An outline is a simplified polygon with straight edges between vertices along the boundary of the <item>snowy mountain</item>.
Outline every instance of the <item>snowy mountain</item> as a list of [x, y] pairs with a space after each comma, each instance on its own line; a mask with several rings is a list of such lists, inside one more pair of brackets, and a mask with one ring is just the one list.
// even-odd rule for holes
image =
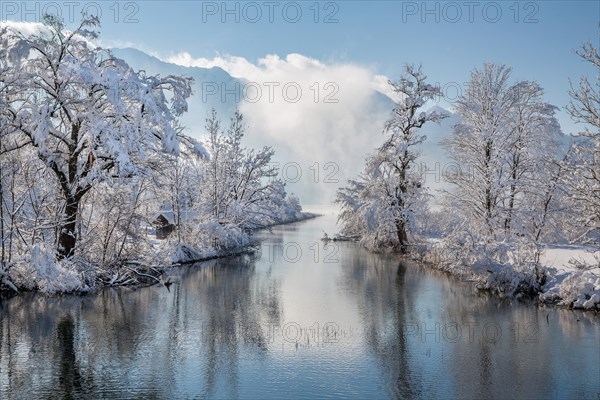
[[[248, 126], [246, 141], [253, 147], [272, 146], [282, 169], [281, 177], [286, 181], [288, 192], [297, 194], [304, 203], [327, 203], [332, 201], [338, 188], [361, 171], [365, 156], [382, 143], [385, 137], [382, 132], [384, 123], [391, 113], [393, 102], [387, 95], [373, 88], [362, 90], [357, 97], [354, 88], [340, 81], [336, 101], [331, 103], [311, 101], [313, 93], [306, 83], [303, 93], [304, 97], [297, 103], [276, 101], [281, 92], [275, 91], [276, 102], [267, 101], [265, 91], [259, 102], [244, 101], [243, 90], [254, 85], [264, 88], [265, 82], [252, 82], [246, 79], [233, 77], [222, 68], [187, 67], [164, 61], [137, 49], [111, 49], [114, 55], [125, 60], [135, 69], [141, 69], [150, 74], [190, 76], [194, 78], [194, 94], [189, 103], [189, 112], [183, 115], [182, 121], [191, 136], [203, 138], [206, 113], [214, 106], [226, 127], [235, 107], [241, 108]], [[441, 125], [431, 124], [423, 129], [428, 138], [422, 149], [422, 167], [432, 171], [428, 175], [427, 184], [434, 192], [443, 186], [442, 174], [449, 161], [439, 143], [451, 130], [457, 119], [453, 116], [442, 121]], [[435, 105], [437, 111], [450, 114], [447, 110]], [[282, 86], [287, 82], [276, 82]]]

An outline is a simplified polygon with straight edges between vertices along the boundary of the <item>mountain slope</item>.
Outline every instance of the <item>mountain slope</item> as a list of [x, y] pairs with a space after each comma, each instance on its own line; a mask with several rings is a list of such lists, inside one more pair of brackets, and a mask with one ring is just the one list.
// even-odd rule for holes
[[[190, 67], [181, 66], [163, 61], [142, 51], [132, 48], [116, 48], [111, 50], [114, 56], [123, 59], [135, 70], [144, 70], [149, 74], [158, 74], [162, 76], [171, 75], [181, 75], [194, 78], [194, 96], [188, 101], [189, 111], [182, 118], [183, 123], [194, 136], [201, 136], [204, 130], [204, 121], [210, 109], [214, 107], [222, 118], [232, 114], [241, 99], [241, 94], [236, 95], [232, 94], [226, 95], [224, 99], [222, 95], [228, 90], [234, 90], [243, 87], [244, 82], [233, 77], [219, 67], [208, 68]], [[206, 94], [208, 88], [211, 92], [218, 91], [214, 94]]]

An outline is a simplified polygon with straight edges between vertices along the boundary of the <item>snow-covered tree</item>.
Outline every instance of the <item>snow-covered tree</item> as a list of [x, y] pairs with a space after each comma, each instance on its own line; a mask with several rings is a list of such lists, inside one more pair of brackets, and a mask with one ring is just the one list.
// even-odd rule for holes
[[206, 147], [211, 156], [205, 167], [205, 189], [203, 196], [205, 214], [211, 215], [214, 222], [221, 224], [232, 224], [244, 229], [252, 229], [281, 222], [284, 215], [297, 212], [295, 202], [288, 203], [283, 182], [276, 178], [278, 171], [273, 160], [274, 152], [272, 148], [267, 146], [257, 150], [245, 147], [243, 141], [245, 130], [243, 115], [237, 110], [231, 118], [229, 128], [224, 132], [215, 111], [211, 110], [206, 122], [207, 137]]
[[441, 96], [441, 90], [427, 83], [427, 77], [422, 71], [422, 67], [406, 66], [404, 75], [396, 82], [389, 82], [398, 99], [395, 103], [391, 117], [385, 124], [384, 133], [388, 135], [384, 144], [368, 159], [365, 173], [357, 180], [349, 181], [349, 186], [340, 190], [336, 200], [342, 209], [340, 216], [344, 234], [358, 237], [370, 248], [395, 247], [402, 253], [408, 253], [410, 227], [414, 225], [415, 212], [426, 204], [426, 195], [422, 177], [416, 170], [416, 160], [419, 155], [418, 148], [427, 138], [419, 131], [426, 123], [439, 122], [447, 116], [436, 111], [427, 113], [421, 110], [427, 101]]
[[600, 244], [600, 71], [600, 55], [597, 49], [590, 43], [581, 46], [577, 53], [582, 59], [592, 64], [596, 71], [596, 75], [592, 82], [585, 76], [581, 77], [578, 88], [571, 86], [570, 95], [572, 100], [566, 108], [574, 121], [585, 125], [584, 129], [577, 134], [572, 148], [569, 169], [569, 173], [565, 174], [565, 181], [569, 190], [569, 197], [575, 210], [576, 221], [582, 229], [579, 239], [591, 243]]
[[81, 221], [78, 225], [78, 258], [97, 261], [95, 268], [100, 272], [105, 272], [130, 260], [134, 260], [139, 253], [147, 252], [151, 249], [147, 242], [144, 228], [148, 222], [147, 209], [144, 204], [148, 196], [146, 194], [150, 186], [148, 179], [144, 177], [117, 179], [110, 181], [106, 181], [94, 186], [82, 200], [80, 217]]
[[[369, 249], [378, 251], [383, 250], [399, 250], [403, 252], [408, 252], [408, 231], [415, 235], [415, 217], [422, 216], [427, 210], [428, 193], [424, 190], [412, 191], [410, 196], [404, 196], [402, 204], [399, 200], [398, 179], [395, 168], [391, 165], [381, 163], [374, 155], [366, 159], [365, 171], [356, 179], [348, 181], [348, 185], [338, 191], [336, 200], [341, 206], [339, 220], [343, 222], [342, 234], [347, 237], [357, 239], [363, 245]], [[398, 228], [398, 216], [403, 213], [407, 216], [403, 224], [404, 232], [399, 235]], [[403, 246], [399, 240], [406, 232], [406, 240]], [[417, 174], [414, 181], [420, 181], [421, 177]]]
[[459, 163], [461, 170], [449, 179], [457, 188], [449, 194], [453, 199], [453, 204], [464, 208], [465, 214], [476, 222], [470, 229], [476, 230], [490, 241], [494, 241], [503, 223], [501, 205], [505, 191], [504, 180], [506, 155], [510, 146], [509, 131], [510, 112], [513, 102], [509, 81], [511, 69], [503, 65], [485, 64], [482, 70], [476, 69], [471, 73], [471, 78], [465, 93], [457, 102], [456, 109], [461, 122], [455, 126], [454, 131], [446, 140], [445, 144], [452, 159]]
[[510, 68], [503, 65], [485, 64], [483, 68], [473, 70], [466, 94], [458, 100], [457, 111], [460, 122], [444, 143], [453, 159], [460, 165], [460, 171], [449, 178], [455, 185], [454, 190], [447, 192], [447, 209], [455, 214], [453, 232], [447, 239], [451, 247], [467, 245], [474, 253], [504, 262], [509, 251], [523, 255], [521, 260], [524, 264], [537, 263], [541, 251], [540, 242], [552, 226], [556, 226], [561, 212], [561, 177], [564, 172], [560, 127], [554, 115], [557, 108], [543, 101], [543, 90], [538, 83], [528, 81], [510, 82]]
[[537, 82], [521, 81], [510, 87], [512, 102], [508, 117], [507, 128], [508, 140], [507, 144], [506, 171], [507, 192], [504, 196], [502, 207], [504, 215], [504, 234], [506, 238], [516, 233], [521, 236], [532, 235], [538, 239], [543, 231], [542, 227], [549, 216], [552, 199], [556, 194], [556, 184], [562, 168], [557, 158], [561, 151], [561, 132], [559, 124], [554, 115], [558, 108], [545, 102], [543, 98], [543, 90]]
[[207, 190], [205, 190], [204, 202], [206, 208], [205, 213], [212, 216], [215, 221], [219, 221], [221, 217], [221, 210], [224, 205], [224, 198], [227, 193], [226, 185], [225, 157], [224, 153], [225, 147], [225, 139], [221, 128], [221, 124], [214, 107], [206, 120], [205, 128], [208, 135], [206, 142], [206, 146], [207, 150], [210, 154], [210, 159], [206, 166], [206, 182]]
[[9, 127], [2, 130], [2, 155], [27, 147], [33, 149], [34, 154], [54, 175], [63, 203], [58, 235], [58, 252], [64, 258], [72, 256], [78, 239], [77, 224], [80, 216], [82, 200], [89, 191], [102, 182], [116, 178], [137, 176], [150, 171], [146, 161], [159, 152], [178, 153], [178, 135], [174, 128], [177, 117], [187, 109], [186, 99], [192, 94], [190, 79], [175, 76], [159, 77], [132, 70], [125, 61], [112, 57], [110, 52], [90, 44], [98, 35], [92, 30], [100, 24], [96, 17], [85, 17], [79, 27], [69, 33], [57, 17], [45, 16], [45, 28], [38, 33], [26, 36], [18, 32], [4, 31], [10, 68], [3, 72], [3, 80], [10, 83], [3, 86], [3, 122]]
[[449, 193], [455, 203], [464, 208], [465, 216], [473, 221], [473, 228], [490, 242], [510, 237], [514, 233], [524, 236], [533, 217], [531, 207], [534, 198], [546, 192], [549, 177], [558, 166], [556, 161], [560, 151], [560, 127], [554, 115], [557, 108], [543, 101], [543, 89], [535, 82], [521, 81], [511, 85], [509, 81], [511, 69], [503, 65], [485, 64], [482, 70], [473, 70], [466, 94], [456, 103], [460, 122], [445, 142], [451, 157], [461, 165], [461, 172], [452, 176], [451, 180], [457, 188]]
[[[277, 216], [271, 200], [282, 194], [274, 190], [273, 182], [279, 172], [272, 160], [274, 153], [273, 148], [266, 146], [258, 150], [243, 147], [242, 141], [245, 130], [242, 113], [236, 111], [230, 122], [230, 126], [227, 132], [225, 158], [226, 156], [226, 173], [228, 182], [229, 196], [225, 210], [230, 221], [245, 228], [254, 228], [275, 223]], [[281, 195], [285, 196], [285, 192]]]

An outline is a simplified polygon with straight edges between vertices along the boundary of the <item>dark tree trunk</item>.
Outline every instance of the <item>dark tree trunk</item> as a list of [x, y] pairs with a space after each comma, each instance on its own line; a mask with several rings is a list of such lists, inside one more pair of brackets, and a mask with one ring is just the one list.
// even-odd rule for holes
[[[398, 203], [401, 209], [405, 211], [405, 204], [403, 196], [408, 192], [407, 173], [408, 169], [408, 160], [409, 158], [407, 150], [404, 153], [404, 158], [401, 162], [400, 180], [399, 187], [400, 191], [400, 195], [398, 199]], [[406, 221], [402, 219], [397, 219], [396, 224], [397, 234], [400, 247], [400, 254], [408, 254], [408, 237], [406, 227]]]
[[396, 224], [398, 240], [400, 245], [400, 253], [403, 254], [407, 254], [408, 252], [408, 237], [406, 229], [406, 225], [405, 222], [400, 221], [396, 223]]
[[516, 192], [516, 186], [513, 184], [510, 189], [510, 194], [508, 210], [508, 215], [506, 219], [505, 220], [505, 235], [508, 237], [510, 233], [511, 229], [512, 216], [514, 207]]
[[[56, 164], [53, 164], [53, 171], [57, 174], [66, 203], [65, 204], [64, 219], [60, 227], [60, 231], [58, 241], [58, 255], [64, 259], [73, 256], [77, 240], [77, 234], [76, 227], [79, 214], [79, 205], [82, 198], [89, 188], [82, 188], [78, 187], [74, 194], [71, 188], [76, 185], [81, 173], [78, 168], [78, 157], [81, 151], [76, 148], [79, 141], [79, 133], [81, 125], [78, 121], [71, 126], [71, 142], [68, 148], [67, 174], [63, 173]], [[88, 162], [90, 162], [90, 157], [88, 154]]]
[[0, 269], [4, 269], [5, 255], [5, 245], [4, 224], [4, 217], [3, 206], [4, 202], [3, 197], [3, 190], [1, 178], [1, 173], [0, 176], [0, 236], [1, 250]]
[[77, 238], [76, 225], [78, 215], [79, 203], [80, 199], [76, 197], [72, 197], [67, 199], [65, 210], [65, 218], [60, 228], [58, 247], [59, 254], [62, 259], [73, 256]]

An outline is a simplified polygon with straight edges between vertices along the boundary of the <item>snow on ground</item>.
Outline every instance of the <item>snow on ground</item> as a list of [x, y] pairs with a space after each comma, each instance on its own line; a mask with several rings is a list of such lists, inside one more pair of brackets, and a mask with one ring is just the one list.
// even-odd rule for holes
[[571, 261], [576, 260], [590, 265], [598, 262], [594, 257], [600, 257], [600, 250], [587, 246], [565, 245], [563, 246], [553, 246], [546, 249], [540, 260], [542, 265], [555, 268], [559, 271], [577, 271], [576, 266]]
[[[582, 246], [554, 246], [547, 249], [541, 258], [541, 264], [547, 267], [550, 278], [539, 297], [542, 301], [555, 302], [576, 308], [593, 309], [600, 309], [600, 249]], [[587, 264], [587, 268], [577, 268]]]

